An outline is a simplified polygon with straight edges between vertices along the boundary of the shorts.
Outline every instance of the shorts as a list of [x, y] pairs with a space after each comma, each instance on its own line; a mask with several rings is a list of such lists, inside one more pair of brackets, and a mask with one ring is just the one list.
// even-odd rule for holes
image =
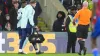
[[91, 36], [93, 37], [91, 38], [97, 38], [100, 34], [100, 17], [98, 17], [95, 25], [94, 24], [94, 28]]
[[78, 25], [76, 34], [78, 39], [79, 38], [87, 39], [88, 33], [88, 31], [89, 25]]

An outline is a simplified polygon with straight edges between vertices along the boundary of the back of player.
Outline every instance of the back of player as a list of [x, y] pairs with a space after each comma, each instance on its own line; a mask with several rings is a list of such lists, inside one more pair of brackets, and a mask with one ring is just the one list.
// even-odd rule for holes
[[[100, 25], [99, 27], [100, 23], [100, 0], [93, 0], [93, 6], [94, 4], [93, 9], [93, 16], [92, 16], [94, 20], [94, 21], [92, 19], [93, 24], [94, 22], [93, 27], [92, 38], [92, 46], [93, 50], [92, 51], [94, 56], [98, 56], [98, 51], [96, 41], [97, 38], [100, 34]], [[95, 21], [96, 21], [96, 22], [95, 23]]]

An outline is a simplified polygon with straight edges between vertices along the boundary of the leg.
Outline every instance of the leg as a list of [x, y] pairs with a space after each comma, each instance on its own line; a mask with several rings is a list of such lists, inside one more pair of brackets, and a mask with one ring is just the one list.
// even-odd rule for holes
[[67, 49], [67, 53], [70, 53], [71, 47], [71, 33], [68, 33], [68, 38]]
[[96, 38], [91, 38], [92, 44], [92, 49], [95, 48], [97, 48]]
[[78, 25], [76, 35], [77, 35], [77, 39], [80, 46], [79, 53], [77, 54], [81, 55], [82, 47], [82, 26], [80, 25]]
[[26, 29], [22, 29], [21, 41], [20, 42], [19, 48], [19, 52], [23, 52], [23, 51], [22, 48], [23, 50], [23, 45], [26, 38]]
[[92, 39], [91, 37], [92, 45], [92, 52], [94, 56], [98, 56], [98, 50], [96, 40], [97, 38], [100, 34], [100, 25], [99, 27], [100, 23], [99, 20], [100, 22], [100, 18], [98, 18], [96, 24], [94, 25], [94, 29], [92, 33]]
[[19, 26], [18, 30], [19, 38], [19, 43], [20, 43], [22, 32], [21, 28]]
[[92, 43], [92, 48], [93, 50], [92, 51], [94, 56], [98, 56], [98, 51], [97, 47], [96, 38], [93, 38], [91, 39]]
[[81, 55], [82, 47], [82, 43], [83, 45], [82, 40], [78, 40], [78, 42], [80, 46], [79, 54], [80, 53]]
[[33, 46], [35, 50], [38, 50], [36, 43], [32, 43]]
[[31, 33], [32, 29], [30, 28], [26, 28], [26, 38], [23, 45], [23, 49], [25, 47], [28, 41], [28, 38]]
[[88, 35], [88, 33], [89, 25], [85, 26], [84, 25], [83, 34], [83, 43], [84, 41], [83, 47], [84, 55], [86, 55], [87, 48], [85, 46], [85, 40], [87, 39]]
[[72, 44], [72, 53], [75, 53], [75, 49], [76, 43], [76, 38], [77, 38], [75, 33], [73, 33], [73, 37]]
[[94, 56], [98, 56], [98, 52], [97, 43], [96, 41], [97, 37], [99, 34], [96, 33], [98, 32], [94, 32], [93, 31], [91, 40], [92, 42], [92, 52]]

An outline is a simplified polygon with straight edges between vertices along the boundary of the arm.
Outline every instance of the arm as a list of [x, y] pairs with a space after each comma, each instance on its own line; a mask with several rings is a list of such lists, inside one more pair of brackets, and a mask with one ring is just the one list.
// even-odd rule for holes
[[68, 17], [66, 21], [66, 31], [69, 32], [69, 30], [70, 18]]
[[33, 8], [31, 8], [26, 12], [28, 12], [27, 15], [28, 13], [28, 18], [31, 25], [34, 26], [34, 21], [33, 23], [35, 11], [34, 12]]
[[96, 18], [96, 12], [97, 4], [98, 0], [93, 0], [93, 6], [92, 13], [92, 17], [91, 21], [93, 21], [93, 18]]
[[54, 21], [52, 30], [54, 33], [55, 29], [55, 25], [56, 21]]
[[75, 25], [76, 18], [77, 19], [78, 19], [80, 15], [80, 9], [75, 15], [73, 21], [73, 25]]
[[18, 14], [17, 19], [18, 20], [20, 20], [22, 15], [21, 9], [19, 9], [17, 13]]
[[73, 22], [74, 21], [75, 23], [76, 19], [78, 19], [80, 15], [80, 10], [75, 14]]

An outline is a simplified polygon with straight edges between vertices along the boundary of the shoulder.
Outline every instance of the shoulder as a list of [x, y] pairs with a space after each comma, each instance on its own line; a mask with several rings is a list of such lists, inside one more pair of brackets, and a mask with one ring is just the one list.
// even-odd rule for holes
[[83, 10], [81, 9], [76, 12], [77, 13], [79, 13]]
[[17, 10], [20, 11], [23, 9], [21, 8], [19, 9]]
[[33, 7], [29, 4], [28, 5], [27, 4], [25, 8], [29, 9]]
[[93, 12], [89, 9], [87, 10], [91, 13]]

